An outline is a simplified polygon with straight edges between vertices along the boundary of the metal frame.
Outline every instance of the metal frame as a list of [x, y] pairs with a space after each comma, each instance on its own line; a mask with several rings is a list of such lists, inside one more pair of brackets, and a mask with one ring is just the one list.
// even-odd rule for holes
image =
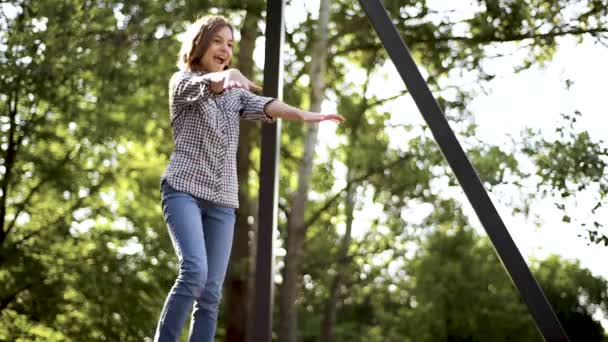
[[[494, 246], [499, 257], [528, 308], [541, 334], [546, 342], [570, 341], [539, 285], [536, 281], [510, 235], [487, 192], [456, 137], [436, 100], [429, 89], [409, 51], [379, 0], [358, 0], [362, 6], [436, 140]], [[276, 226], [278, 156], [280, 141], [280, 121], [271, 125], [264, 125], [262, 132], [262, 150], [260, 172], [259, 215], [254, 303], [253, 329], [250, 341], [270, 342], [272, 334], [273, 238]], [[268, 96], [279, 97], [281, 92], [282, 68], [281, 50], [284, 38], [284, 25], [283, 20], [284, 0], [268, 0], [267, 5], [266, 46], [266, 55], [264, 75], [264, 94]]]
[[[255, 278], [255, 284], [253, 296], [253, 329], [246, 339], [251, 342], [270, 342], [272, 338], [272, 318], [274, 265], [273, 246], [274, 234], [277, 224], [278, 182], [279, 158], [281, 123], [280, 119], [272, 124], [263, 124], [262, 129], [260, 172], [259, 207], [258, 216], [259, 216], [256, 253]], [[267, 3], [266, 16], [264, 80], [263, 95], [281, 99], [282, 94], [283, 65], [281, 56], [284, 39], [284, 0], [269, 0]]]

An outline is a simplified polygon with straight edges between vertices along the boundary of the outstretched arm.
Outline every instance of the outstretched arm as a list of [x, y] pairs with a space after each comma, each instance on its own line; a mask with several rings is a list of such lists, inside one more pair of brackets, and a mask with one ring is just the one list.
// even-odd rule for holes
[[345, 118], [337, 114], [323, 114], [312, 112], [304, 111], [300, 109], [296, 108], [278, 100], [274, 100], [266, 105], [265, 111], [268, 116], [275, 118], [280, 118], [288, 120], [297, 120], [311, 123], [325, 121], [327, 120], [337, 122], [343, 122]]
[[[279, 100], [274, 100], [265, 106], [264, 111], [267, 115], [273, 118], [280, 118], [290, 120], [297, 120], [307, 122], [317, 122], [326, 121], [343, 122], [345, 118], [340, 115], [334, 114], [323, 114], [312, 112], [304, 111], [289, 105]], [[210, 81], [210, 90], [215, 93], [219, 93], [228, 88], [242, 88], [249, 91], [262, 91], [261, 87], [252, 82], [244, 76], [236, 69], [230, 69], [225, 71], [207, 74], [202, 77]], [[250, 99], [253, 94], [245, 91], [246, 98]]]

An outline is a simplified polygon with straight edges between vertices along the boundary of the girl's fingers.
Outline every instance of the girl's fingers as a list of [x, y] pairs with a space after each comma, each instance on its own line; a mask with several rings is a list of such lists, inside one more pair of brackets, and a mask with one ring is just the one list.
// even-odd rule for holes
[[224, 85], [225, 89], [234, 88], [240, 88], [249, 89], [245, 83], [242, 83], [238, 81], [232, 80], [229, 81], [224, 83]]
[[254, 91], [260, 91], [262, 88], [252, 82], [237, 71], [231, 71], [228, 75], [224, 80], [224, 88], [226, 89], [236, 87]]
[[327, 114], [322, 117], [322, 120], [330, 120], [336, 122], [342, 122], [344, 121], [344, 117], [340, 116], [342, 115], [332, 114]]

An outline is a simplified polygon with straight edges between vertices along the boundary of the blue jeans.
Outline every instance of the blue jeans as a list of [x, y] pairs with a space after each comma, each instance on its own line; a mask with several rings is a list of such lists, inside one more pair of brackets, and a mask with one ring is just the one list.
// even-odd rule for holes
[[179, 261], [179, 274], [167, 298], [158, 323], [155, 338], [157, 342], [177, 341], [191, 310], [193, 308], [189, 341], [212, 342], [215, 334], [219, 305], [234, 233], [235, 209], [220, 206], [174, 189], [165, 181], [162, 186], [162, 206], [169, 233]]

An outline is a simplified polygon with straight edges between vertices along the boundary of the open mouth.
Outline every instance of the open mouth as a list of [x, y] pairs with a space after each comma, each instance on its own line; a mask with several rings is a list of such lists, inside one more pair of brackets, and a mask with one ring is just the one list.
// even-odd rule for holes
[[214, 59], [217, 63], [222, 64], [224, 64], [227, 59], [228, 58], [217, 56], [215, 56]]

